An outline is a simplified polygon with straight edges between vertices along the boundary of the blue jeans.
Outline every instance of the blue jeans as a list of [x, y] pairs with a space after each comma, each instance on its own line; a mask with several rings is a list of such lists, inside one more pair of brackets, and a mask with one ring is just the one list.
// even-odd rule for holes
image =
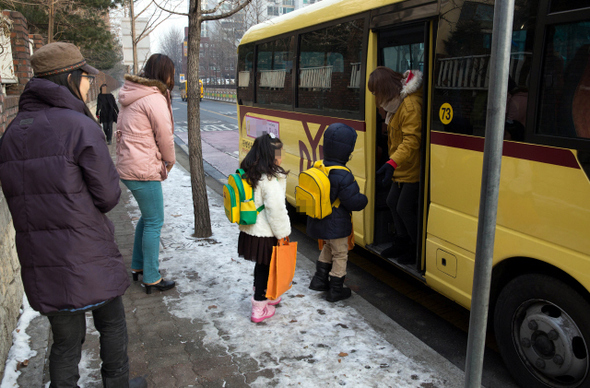
[[[101, 372], [103, 381], [103, 386], [109, 388], [125, 388], [129, 386], [129, 365], [127, 351], [128, 339], [124, 307], [120, 295], [104, 305], [92, 311], [95, 327], [100, 334], [100, 355], [102, 362]], [[85, 312], [81, 311], [77, 313], [63, 314], [48, 316], [53, 334], [53, 339], [49, 359], [49, 367], [51, 383], [49, 388], [69, 388], [76, 387], [79, 376], [78, 365], [81, 359], [82, 345], [85, 339], [86, 329], [86, 321]]]
[[134, 245], [132, 259], [132, 270], [143, 270], [143, 283], [150, 284], [158, 282], [161, 278], [159, 271], [159, 253], [160, 235], [164, 220], [164, 211], [162, 187], [160, 181], [141, 181], [121, 180], [132, 193], [138, 204], [141, 212], [141, 216], [136, 227]]

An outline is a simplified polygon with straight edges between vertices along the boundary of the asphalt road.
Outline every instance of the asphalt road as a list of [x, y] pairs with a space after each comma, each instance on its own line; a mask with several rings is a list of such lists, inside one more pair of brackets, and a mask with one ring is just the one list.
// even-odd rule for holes
[[[359, 247], [350, 253], [347, 280], [347, 285], [357, 293], [433, 349], [463, 370], [465, 366], [469, 319], [469, 311], [432, 290], [422, 282], [412, 277], [389, 262], [378, 257]], [[215, 190], [221, 192], [223, 176], [237, 167], [238, 151], [238, 131], [236, 105], [204, 99], [201, 103], [201, 130], [204, 160], [221, 173], [216, 179], [207, 178], [207, 184]], [[489, 388], [507, 388], [518, 387], [510, 376], [497, 351], [493, 334], [489, 331], [484, 362], [483, 385]], [[299, 242], [299, 250], [308, 257], [318, 256], [319, 252], [316, 241], [305, 236], [305, 220], [296, 214], [292, 214], [293, 239]], [[173, 104], [173, 111], [176, 123], [175, 132], [177, 137], [188, 143], [186, 131], [186, 103], [175, 97]], [[188, 157], [179, 157], [180, 164], [188, 163]]]

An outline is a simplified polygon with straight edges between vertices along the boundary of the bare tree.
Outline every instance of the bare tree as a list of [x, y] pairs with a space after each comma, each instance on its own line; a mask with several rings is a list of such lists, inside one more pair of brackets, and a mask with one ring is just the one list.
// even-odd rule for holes
[[209, 49], [207, 55], [207, 59], [209, 67], [214, 69], [214, 73], [209, 75], [216, 79], [216, 84], [224, 84], [222, 80], [235, 77], [235, 71], [237, 64], [237, 47], [240, 39], [244, 33], [242, 15], [238, 18], [229, 18], [223, 21], [216, 21], [215, 28], [209, 41]]
[[[176, 1], [176, 5], [172, 6], [173, 0], [164, 0], [161, 5], [165, 7], [173, 7], [170, 11], [163, 9], [157, 4], [156, 8], [153, 7], [151, 2], [137, 12], [135, 9], [135, 4], [138, 0], [129, 0], [129, 15], [131, 22], [131, 31], [133, 60], [133, 74], [137, 74], [139, 70], [137, 48], [139, 42], [151, 34], [157, 27], [171, 16], [183, 4]], [[145, 27], [140, 31], [136, 31], [136, 22], [143, 15], [147, 15]]]
[[251, 27], [255, 25], [263, 22], [269, 19], [268, 12], [268, 0], [251, 0], [251, 4], [244, 9], [244, 20], [243, 18], [244, 26], [244, 31], [247, 31]]
[[183, 34], [180, 29], [172, 27], [163, 36], [160, 41], [159, 48], [160, 52], [166, 55], [171, 59], [174, 64], [176, 72], [176, 76], [177, 78], [181, 72], [182, 74], [182, 55]]
[[188, 97], [187, 115], [188, 119], [189, 156], [195, 225], [195, 231], [194, 236], [201, 238], [208, 237], [212, 234], [202, 155], [200, 127], [200, 112], [199, 63], [199, 59], [201, 36], [201, 26], [204, 21], [223, 19], [233, 15], [249, 4], [251, 0], [221, 0], [210, 8], [203, 8], [202, 0], [190, 0], [188, 14], [182, 13], [167, 9], [153, 0], [156, 5], [162, 10], [176, 14], [189, 16], [188, 53], [188, 69], [187, 73], [188, 85], [187, 89]]

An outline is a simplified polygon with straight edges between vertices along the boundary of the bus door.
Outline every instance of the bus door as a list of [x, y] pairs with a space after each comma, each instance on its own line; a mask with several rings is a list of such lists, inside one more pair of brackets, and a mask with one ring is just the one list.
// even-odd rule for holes
[[[423, 83], [426, 83], [427, 61], [426, 39], [429, 23], [421, 22], [394, 28], [384, 28], [378, 30], [378, 66], [384, 66], [402, 74], [408, 70], [418, 70], [424, 74]], [[387, 199], [390, 193], [390, 187], [383, 186], [380, 178], [376, 179], [375, 190], [374, 241], [367, 248], [394, 263], [405, 265], [407, 269], [412, 271], [419, 268], [420, 260], [418, 260], [422, 247], [422, 227], [424, 188], [424, 153], [425, 146], [421, 148], [421, 162], [422, 168], [420, 182], [419, 194], [414, 211], [418, 225], [415, 231], [417, 250], [412, 258], [405, 257], [405, 261], [398, 257], [385, 257], [390, 256], [387, 249], [394, 244], [395, 230], [392, 213], [387, 203]], [[377, 107], [377, 116], [375, 164], [377, 170], [389, 160], [386, 114], [383, 108]], [[422, 139], [426, 139], [426, 122], [425, 117], [426, 107], [423, 103], [423, 120]]]

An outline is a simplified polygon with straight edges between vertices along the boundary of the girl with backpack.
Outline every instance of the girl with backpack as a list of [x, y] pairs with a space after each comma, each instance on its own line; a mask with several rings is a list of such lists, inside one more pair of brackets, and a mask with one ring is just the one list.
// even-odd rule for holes
[[248, 260], [255, 262], [254, 275], [254, 294], [251, 300], [252, 306], [251, 320], [257, 323], [273, 316], [275, 312], [275, 305], [279, 303], [281, 299], [269, 300], [265, 297], [273, 248], [279, 240], [289, 236], [291, 232], [290, 222], [286, 206], [286, 179], [288, 173], [280, 166], [282, 161], [281, 154], [283, 142], [272, 134], [265, 134], [255, 139], [250, 151], [241, 163], [239, 167], [245, 171], [247, 181], [252, 186], [256, 208], [264, 206], [256, 218], [256, 223], [251, 225], [239, 225], [240, 232], [238, 240], [238, 254]]

